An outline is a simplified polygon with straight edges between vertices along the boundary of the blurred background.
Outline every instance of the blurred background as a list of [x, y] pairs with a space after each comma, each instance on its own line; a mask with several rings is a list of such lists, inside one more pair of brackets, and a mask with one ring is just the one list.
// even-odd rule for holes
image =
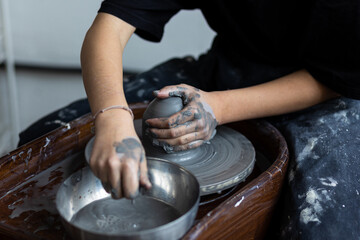
[[[17, 147], [18, 133], [43, 116], [70, 103], [75, 100], [86, 97], [81, 77], [80, 56], [80, 49], [86, 32], [96, 15], [102, 0], [64, 0], [60, 1], [42, 0], [0, 0], [0, 157]], [[181, 11], [166, 25], [164, 39], [159, 43], [153, 43], [145, 41], [134, 35], [130, 40], [124, 54], [124, 71], [128, 73], [137, 73], [148, 69], [172, 57], [191, 55], [195, 57], [208, 50], [211, 44], [214, 34], [203, 18], [200, 10]]]

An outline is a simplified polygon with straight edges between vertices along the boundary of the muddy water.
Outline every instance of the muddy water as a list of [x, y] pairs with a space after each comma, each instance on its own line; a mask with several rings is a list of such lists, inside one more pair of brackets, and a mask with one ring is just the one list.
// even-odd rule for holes
[[133, 201], [126, 199], [115, 200], [111, 198], [107, 198], [95, 201], [81, 209], [71, 220], [71, 223], [85, 230], [88, 230], [99, 233], [103, 233], [118, 234], [126, 232], [132, 232], [154, 228], [163, 225], [180, 217], [180, 213], [173, 207], [159, 200], [142, 195], [133, 200]]

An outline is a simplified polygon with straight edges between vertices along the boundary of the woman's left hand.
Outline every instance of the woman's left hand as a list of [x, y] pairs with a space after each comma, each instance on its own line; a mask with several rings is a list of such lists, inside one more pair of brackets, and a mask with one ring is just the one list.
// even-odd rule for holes
[[146, 122], [149, 126], [149, 133], [153, 140], [153, 145], [162, 146], [167, 152], [180, 151], [197, 147], [209, 140], [215, 135], [218, 123], [209, 102], [209, 93], [185, 84], [178, 85], [165, 87], [158, 91], [154, 91], [154, 95], [158, 98], [181, 97], [184, 105], [184, 108], [180, 111], [167, 118], [155, 118], [146, 120]]

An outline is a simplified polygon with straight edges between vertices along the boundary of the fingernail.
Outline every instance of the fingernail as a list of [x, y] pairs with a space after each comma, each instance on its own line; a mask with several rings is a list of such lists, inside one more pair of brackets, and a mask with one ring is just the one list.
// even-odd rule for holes
[[154, 133], [148, 128], [145, 129], [145, 133], [148, 137], [149, 136], [153, 138], [157, 138], [157, 135]]
[[112, 198], [117, 199], [120, 197], [118, 195], [116, 189], [112, 188], [111, 190], [111, 194]]
[[137, 189], [134, 193], [130, 194], [129, 198], [130, 196], [130, 199], [135, 199], [139, 194], [139, 190]]
[[152, 180], [152, 174], [151, 176], [149, 172], [147, 172], [147, 178], [145, 182], [146, 188], [149, 189], [152, 187], [151, 178]]
[[160, 146], [160, 142], [156, 139], [153, 139], [152, 142], [153, 145], [156, 146]]
[[153, 90], [153, 94], [156, 98], [157, 97], [159, 92], [161, 92], [159, 90], [155, 90], [154, 92]]
[[102, 183], [102, 185], [104, 189], [107, 193], [110, 193], [111, 191], [111, 186], [107, 183]]
[[152, 185], [150, 181], [146, 183], [146, 188], [149, 189], [153, 186]]
[[149, 133], [151, 137], [156, 138], [158, 137], [156, 134], [149, 130]]

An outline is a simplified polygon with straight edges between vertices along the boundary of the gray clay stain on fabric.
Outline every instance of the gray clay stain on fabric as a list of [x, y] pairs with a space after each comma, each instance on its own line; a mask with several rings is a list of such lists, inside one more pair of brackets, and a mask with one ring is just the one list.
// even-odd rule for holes
[[[360, 113], [360, 105], [359, 101], [342, 98], [323, 103], [301, 112], [287, 115], [278, 119], [274, 123], [282, 132], [287, 140], [292, 153], [288, 182], [290, 189], [287, 193], [291, 196], [290, 209], [282, 231], [282, 239], [297, 239], [300, 235], [304, 239], [337, 239], [347, 235], [354, 240], [360, 232], [360, 227], [355, 230], [353, 221], [359, 221], [360, 217], [359, 205], [360, 201], [360, 169], [359, 165], [360, 149], [360, 127], [359, 123]], [[341, 228], [337, 227], [339, 221], [350, 221], [349, 224], [343, 224]]]

